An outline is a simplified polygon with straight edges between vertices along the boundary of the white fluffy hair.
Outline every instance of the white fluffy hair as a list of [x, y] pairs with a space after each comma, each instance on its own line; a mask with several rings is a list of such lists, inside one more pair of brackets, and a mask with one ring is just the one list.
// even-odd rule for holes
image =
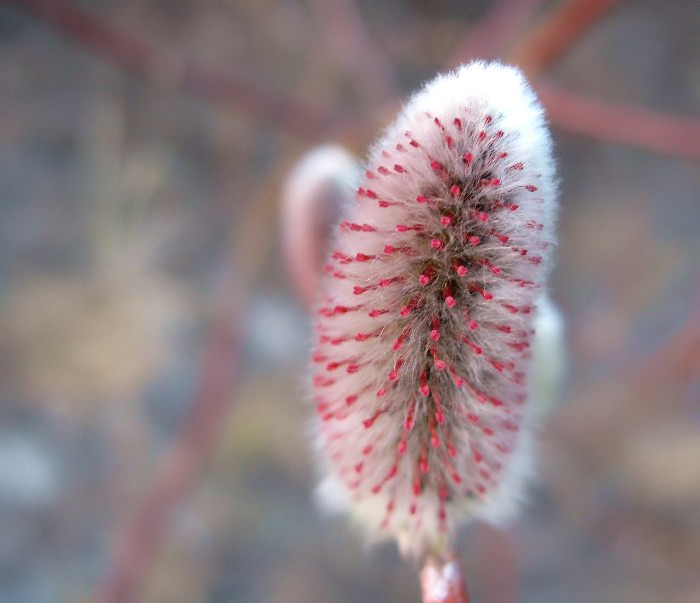
[[372, 539], [393, 537], [407, 554], [419, 556], [449, 541], [458, 522], [474, 517], [497, 523], [514, 514], [532, 468], [532, 417], [528, 383], [532, 352], [533, 316], [550, 267], [556, 212], [556, 189], [550, 139], [541, 106], [519, 70], [497, 63], [474, 62], [436, 78], [413, 97], [371, 151], [363, 181], [340, 227], [326, 271], [313, 360], [317, 442], [324, 479], [319, 491], [329, 507], [347, 511]]

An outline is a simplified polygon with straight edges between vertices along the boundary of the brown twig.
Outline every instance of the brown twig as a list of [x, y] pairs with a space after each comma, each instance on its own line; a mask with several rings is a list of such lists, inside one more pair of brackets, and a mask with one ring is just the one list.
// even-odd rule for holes
[[524, 40], [510, 53], [505, 57], [508, 61], [519, 65], [530, 77], [534, 77], [546, 69], [560, 57], [595, 22], [607, 11], [622, 1], [620, 0], [569, 0], [560, 5], [544, 18], [540, 24], [526, 36]]
[[110, 24], [94, 13], [65, 0], [5, 0], [31, 13], [73, 41], [86, 47], [92, 52], [129, 71], [153, 81], [178, 89], [184, 90], [213, 103], [241, 109], [266, 126], [284, 129], [304, 138], [315, 139], [347, 120], [348, 116], [341, 110], [300, 101], [242, 77], [217, 71], [189, 61], [173, 50], [159, 46]]
[[517, 33], [539, 8], [543, 5], [545, 0], [496, 0], [490, 10], [466, 34], [457, 44], [443, 64], [447, 67], [453, 67], [473, 58], [491, 59], [502, 55], [504, 50]]
[[561, 89], [551, 84], [541, 82], [536, 87], [538, 94], [546, 109], [547, 115], [553, 126], [575, 134], [687, 159], [700, 160], [700, 120], [693, 118], [676, 116], [636, 107], [609, 103]]

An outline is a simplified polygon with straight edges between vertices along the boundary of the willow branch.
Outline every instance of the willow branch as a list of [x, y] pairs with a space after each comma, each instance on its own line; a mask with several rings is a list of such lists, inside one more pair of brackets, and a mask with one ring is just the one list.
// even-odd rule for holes
[[606, 102], [562, 89], [547, 83], [539, 83], [536, 87], [538, 94], [546, 109], [547, 115], [553, 126], [566, 131], [583, 136], [629, 146], [654, 152], [694, 160], [700, 160], [700, 119], [689, 117], [681, 117], [637, 107]]
[[510, 62], [517, 64], [527, 73], [529, 77], [534, 77], [552, 65], [568, 49], [600, 18], [609, 10], [622, 1], [620, 0], [568, 0], [549, 13], [506, 58]]
[[348, 118], [343, 111], [298, 100], [240, 76], [221, 72], [190, 61], [173, 50], [160, 46], [111, 24], [94, 13], [66, 0], [4, 0], [27, 11], [72, 41], [85, 47], [95, 54], [128, 71], [175, 89], [186, 91], [209, 102], [242, 110], [267, 127], [284, 129], [304, 138], [316, 138], [318, 134], [344, 122]]
[[545, 0], [496, 0], [490, 9], [466, 34], [457, 44], [444, 63], [448, 67], [453, 67], [473, 58], [489, 59], [501, 56], [509, 43], [539, 8], [544, 4]]

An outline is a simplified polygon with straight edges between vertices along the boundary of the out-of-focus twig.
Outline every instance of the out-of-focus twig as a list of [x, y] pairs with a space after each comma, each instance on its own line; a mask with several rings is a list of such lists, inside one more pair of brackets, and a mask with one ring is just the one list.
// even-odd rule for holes
[[671, 115], [633, 106], [613, 104], [562, 89], [551, 84], [541, 82], [535, 87], [546, 109], [547, 115], [553, 126], [575, 134], [687, 159], [700, 160], [700, 119]]
[[502, 55], [516, 34], [541, 6], [545, 0], [496, 0], [488, 12], [475, 24], [457, 44], [444, 63], [446, 67], [453, 67], [471, 59], [491, 59]]
[[176, 89], [184, 90], [213, 103], [243, 110], [264, 125], [271, 128], [277, 127], [308, 139], [315, 139], [335, 125], [341, 125], [348, 118], [342, 110], [300, 101], [237, 75], [222, 72], [191, 62], [173, 50], [158, 45], [109, 23], [91, 11], [67, 0], [4, 0], [25, 10], [96, 54], [134, 73]]
[[250, 209], [237, 225], [223, 262], [222, 271], [214, 298], [208, 332], [203, 347], [198, 387], [181, 431], [173, 440], [161, 461], [157, 464], [153, 480], [145, 497], [139, 502], [118, 536], [112, 561], [104, 578], [97, 590], [95, 601], [101, 603], [121, 603], [135, 601], [166, 535], [174, 509], [193, 486], [218, 438], [219, 429], [229, 409], [237, 380], [238, 356], [242, 345], [239, 321], [249, 292], [275, 241], [269, 234], [269, 224], [273, 221], [276, 208], [276, 193], [282, 174], [287, 171], [288, 161], [280, 161], [277, 173], [272, 175], [258, 196], [257, 201], [246, 205]]
[[308, 5], [314, 19], [325, 49], [332, 54], [337, 63], [345, 69], [352, 78], [354, 84], [370, 103], [385, 103], [393, 100], [399, 95], [394, 83], [394, 70], [386, 54], [370, 33], [358, 9], [353, 0], [309, 0]]
[[621, 0], [569, 0], [564, 2], [543, 18], [540, 24], [528, 34], [522, 42], [505, 57], [507, 61], [517, 64], [531, 77], [536, 76], [552, 64], [595, 22], [610, 9], [621, 2]]

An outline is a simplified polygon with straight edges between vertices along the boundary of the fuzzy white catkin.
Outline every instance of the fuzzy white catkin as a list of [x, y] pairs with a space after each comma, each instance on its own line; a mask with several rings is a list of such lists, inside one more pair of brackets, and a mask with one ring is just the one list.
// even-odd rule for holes
[[556, 208], [556, 190], [550, 139], [541, 106], [519, 70], [497, 63], [474, 62], [435, 79], [412, 97], [398, 117], [372, 149], [362, 183], [340, 225], [324, 278], [313, 363], [313, 384], [318, 448], [324, 479], [319, 491], [330, 506], [347, 511], [373, 540], [393, 536], [406, 554], [420, 556], [449, 542], [457, 524], [472, 517], [497, 522], [515, 513], [532, 466], [532, 401], [528, 399], [534, 312], [551, 264]]

